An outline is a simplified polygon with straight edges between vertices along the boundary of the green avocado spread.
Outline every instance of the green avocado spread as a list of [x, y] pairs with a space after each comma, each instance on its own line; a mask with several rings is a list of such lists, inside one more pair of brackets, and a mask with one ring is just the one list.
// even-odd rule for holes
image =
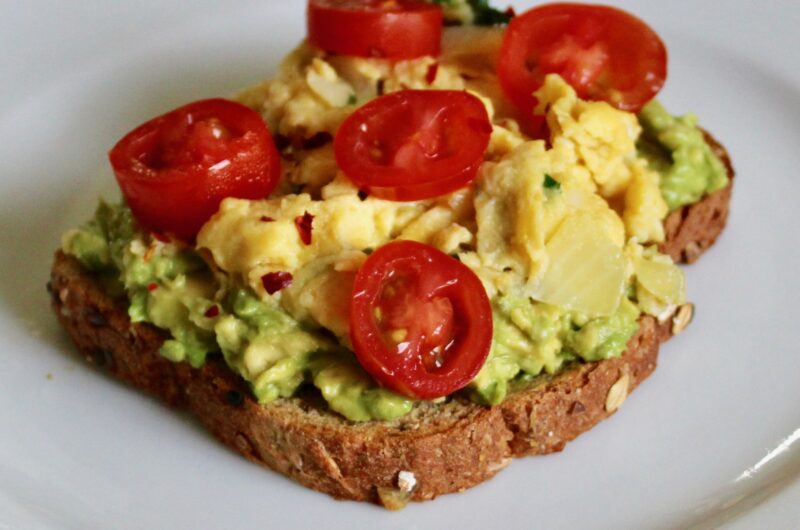
[[[246, 380], [260, 404], [291, 396], [303, 385], [315, 386], [332, 409], [352, 421], [393, 420], [410, 412], [415, 402], [378, 386], [357, 363], [354, 355], [328, 332], [308, 322], [299, 321], [279, 306], [262, 301], [248, 288], [213, 270], [194, 249], [175, 243], [163, 243], [137, 227], [128, 208], [124, 204], [112, 205], [101, 202], [93, 219], [64, 236], [63, 249], [100, 277], [110, 294], [129, 298], [129, 316], [133, 322], [147, 322], [169, 331], [173, 338], [162, 345], [161, 355], [174, 362], [186, 361], [194, 367], [201, 367], [209, 355], [221, 355], [229, 367]], [[488, 361], [464, 393], [477, 402], [491, 404], [502, 402], [513, 379], [557, 372], [564, 364], [577, 360], [594, 361], [620, 355], [637, 328], [638, 308], [626, 298], [613, 316], [592, 319], [526, 298], [499, 296], [493, 302], [495, 336]]]
[[638, 117], [643, 129], [643, 133], [638, 144], [639, 153], [647, 159], [650, 166], [659, 171], [661, 192], [670, 210], [675, 210], [683, 206], [697, 202], [705, 195], [725, 188], [728, 184], [729, 179], [727, 171], [723, 163], [713, 152], [705, 140], [703, 133], [697, 126], [697, 117], [691, 113], [681, 117], [675, 117], [668, 113], [658, 101], [653, 100], [642, 109]]

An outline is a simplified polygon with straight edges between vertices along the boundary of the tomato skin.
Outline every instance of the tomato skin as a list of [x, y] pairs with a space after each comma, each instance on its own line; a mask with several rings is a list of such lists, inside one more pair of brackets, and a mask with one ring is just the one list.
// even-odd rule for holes
[[418, 399], [432, 399], [448, 395], [466, 386], [478, 373], [488, 357], [492, 342], [493, 326], [490, 301], [478, 277], [465, 265], [430, 246], [411, 241], [395, 241], [380, 248], [369, 257], [356, 276], [350, 310], [350, 334], [355, 354], [363, 368], [381, 384], [401, 394]]
[[368, 103], [351, 114], [339, 128], [334, 143], [337, 162], [344, 173], [357, 185], [375, 197], [398, 201], [411, 201], [432, 198], [454, 191], [468, 184], [475, 178], [489, 143], [492, 127], [485, 107], [478, 98], [466, 92], [430, 90], [406, 90], [387, 94]]
[[251, 199], [265, 198], [276, 186], [280, 177], [280, 158], [266, 124], [256, 112], [240, 104], [222, 99], [209, 99], [191, 103], [148, 121], [127, 134], [109, 151], [109, 159], [124, 197], [138, 223], [147, 230], [191, 242], [201, 227], [217, 210], [221, 201], [228, 197]]
[[307, 18], [309, 41], [315, 46], [331, 53], [350, 56], [387, 58], [395, 60], [410, 59], [426, 56], [438, 56], [440, 52], [443, 21], [443, 14], [440, 7], [418, 0], [309, 0]]
[[506, 31], [498, 64], [498, 76], [503, 90], [518, 108], [524, 119], [532, 114], [537, 102], [533, 94], [543, 83], [546, 74], [558, 73], [573, 87], [581, 98], [606, 101], [620, 110], [637, 112], [660, 91], [667, 77], [667, 50], [658, 35], [641, 20], [621, 10], [608, 6], [564, 3], [555, 3], [534, 8], [512, 19]]

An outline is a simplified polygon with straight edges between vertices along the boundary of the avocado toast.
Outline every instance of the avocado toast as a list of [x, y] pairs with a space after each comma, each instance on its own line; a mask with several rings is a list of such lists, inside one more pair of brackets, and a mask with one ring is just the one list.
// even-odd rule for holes
[[[182, 363], [174, 348], [165, 348], [165, 341], [173, 345], [176, 338], [144, 322], [131, 323], [130, 299], [110, 296], [97, 274], [88, 273], [74, 258], [58, 253], [53, 271], [52, 293], [59, 318], [86, 357], [107, 367], [112, 373], [176, 405], [190, 409], [219, 438], [249, 458], [288, 475], [306, 485], [341, 498], [379, 502], [394, 508], [410, 499], [421, 500], [469, 487], [490, 477], [509, 462], [511, 457], [559, 451], [567, 442], [616, 410], [625, 398], [654, 368], [659, 342], [685, 326], [692, 306], [667, 305], [658, 317], [640, 316], [636, 331], [618, 347], [626, 352], [588, 362], [575, 356], [558, 359], [558, 368], [508, 380], [501, 396], [495, 393], [496, 384], [478, 387], [479, 398], [494, 404], [477, 403], [461, 392], [444, 400], [418, 401], [396, 418], [387, 418], [367, 407], [370, 422], [358, 417], [360, 405], [331, 410], [331, 401], [325, 402], [316, 389], [303, 385], [289, 397], [268, 398], [270, 404], [258, 404], [264, 397], [233, 373], [222, 357], [210, 350], [204, 364], [184, 355]], [[727, 197], [713, 194], [675, 212], [665, 221], [666, 238], [661, 248], [691, 261], [714, 240], [724, 225], [727, 212]], [[558, 173], [539, 175], [550, 195], [562, 191]], [[309, 150], [326, 149], [325, 131], [315, 131]], [[261, 274], [257, 274], [267, 294], [276, 286]], [[295, 219], [301, 243], [312, 238]], [[225, 252], [209, 261], [224, 270]], [[212, 307], [203, 308], [203, 315], [213, 319], [219, 316]], [[314, 211], [318, 223], [325, 223], [325, 210]], [[155, 282], [144, 286], [153, 293], [164, 287]], [[86, 260], [86, 255], [68, 242], [65, 246]], [[273, 223], [272, 210], [260, 216]], [[250, 102], [252, 93], [243, 99], [252, 107], [263, 103]], [[336, 335], [336, 325], [324, 326]], [[214, 274], [228, 274], [232, 271], [214, 270]], [[312, 317], [321, 325], [324, 315]], [[315, 72], [325, 77], [324, 66]], [[214, 244], [204, 247], [214, 253]], [[270, 127], [281, 131], [281, 123]], [[712, 144], [719, 155], [722, 149]]]

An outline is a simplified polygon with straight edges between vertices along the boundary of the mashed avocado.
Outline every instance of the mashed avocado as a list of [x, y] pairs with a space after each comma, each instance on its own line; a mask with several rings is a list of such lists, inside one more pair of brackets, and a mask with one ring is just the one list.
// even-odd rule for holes
[[492, 350], [486, 364], [470, 386], [473, 395], [480, 402], [492, 405], [501, 403], [506, 395], [511, 381], [522, 372], [526, 376], [536, 376], [543, 372], [554, 374], [566, 363], [574, 360], [595, 361], [616, 357], [622, 354], [629, 340], [638, 329], [639, 309], [628, 299], [623, 300], [616, 312], [611, 316], [592, 319], [526, 298], [504, 296], [495, 300], [493, 313], [495, 333]]
[[643, 129], [638, 145], [639, 152], [661, 176], [660, 185], [662, 194], [671, 211], [698, 201], [705, 195], [726, 187], [729, 179], [725, 166], [713, 152], [704, 139], [702, 131], [697, 127], [697, 116], [690, 114], [680, 117], [675, 117], [668, 113], [660, 103], [654, 100], [647, 104], [638, 115]]
[[[248, 381], [260, 404], [294, 395], [300, 386], [309, 382], [318, 388], [331, 409], [354, 421], [391, 420], [409, 413], [414, 401], [377, 386], [358, 364], [353, 354], [320, 330], [298, 322], [278, 306], [265, 303], [250, 289], [216, 277], [195, 251], [172, 243], [163, 243], [138, 229], [127, 206], [101, 202], [93, 219], [64, 236], [63, 248], [86, 267], [108, 279], [109, 290], [129, 295], [129, 315], [134, 322], [149, 322], [170, 332], [173, 338], [162, 346], [161, 355], [175, 362], [186, 361], [195, 367], [202, 366], [209, 354], [221, 353], [229, 367]], [[638, 308], [626, 299], [613, 316], [592, 319], [523, 297], [499, 296], [494, 302], [495, 337], [489, 360], [470, 387], [472, 397], [481, 403], [496, 404], [504, 399], [511, 381], [521, 374], [556, 373], [564, 363], [580, 359], [591, 361], [618, 356], [637, 328]]]
[[221, 353], [228, 365], [250, 383], [253, 392], [260, 403], [268, 403], [280, 397], [290, 397], [307, 381], [317, 386], [333, 410], [354, 421], [391, 420], [410, 412], [413, 401], [376, 386], [351, 355], [321, 330], [301, 324], [280, 308], [261, 301], [250, 289], [217, 278], [195, 251], [172, 243], [163, 243], [138, 229], [127, 206], [101, 202], [93, 219], [64, 236], [63, 249], [105, 280], [110, 292], [121, 295], [126, 292], [130, 302], [128, 312], [133, 322], [148, 322], [169, 331], [173, 338], [165, 342], [159, 353], [174, 362], [187, 361], [194, 367], [201, 367], [209, 354]]
[[213, 304], [209, 271], [202, 260], [193, 251], [162, 243], [140, 233], [128, 208], [101, 202], [93, 219], [80, 228], [66, 234], [63, 243], [64, 251], [75, 256], [90, 270], [104, 272], [115, 291], [127, 293], [130, 303], [128, 312], [132, 322], [150, 322], [171, 332], [173, 339], [166, 342], [161, 350], [164, 356], [175, 361], [186, 360], [196, 368], [205, 362], [207, 352], [216, 350], [212, 322], [203, 316]]

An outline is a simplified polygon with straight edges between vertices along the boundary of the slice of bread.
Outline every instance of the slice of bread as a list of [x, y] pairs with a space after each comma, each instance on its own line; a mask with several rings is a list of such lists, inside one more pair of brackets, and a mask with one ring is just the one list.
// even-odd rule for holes
[[[212, 358], [202, 369], [193, 369], [184, 363], [175, 364], [160, 356], [158, 349], [168, 335], [151, 325], [130, 323], [124, 301], [111, 299], [75, 259], [58, 252], [55, 259], [50, 286], [53, 304], [60, 321], [87, 360], [173, 406], [189, 410], [219, 439], [249, 459], [287, 475], [306, 486], [345, 499], [379, 502], [392, 506], [399, 499], [423, 500], [466, 489], [490, 478], [509, 463], [512, 457], [561, 451], [565, 444], [614, 412], [624, 398], [655, 369], [660, 334], [669, 335], [668, 326], [662, 332], [653, 318], [645, 317], [622, 358], [575, 366], [554, 377], [542, 377], [516, 388], [500, 406], [484, 407], [456, 397], [443, 404], [422, 403], [404, 418], [391, 422], [353, 423], [328, 410], [320, 398], [311, 393], [261, 406], [254, 400], [244, 382], [232, 373], [220, 358]], [[401, 490], [408, 481], [399, 478], [402, 471], [412, 473], [417, 485], [409, 493]]]
[[[428, 500], [442, 494], [465, 490], [490, 478], [516, 457], [560, 451], [569, 442], [615, 412], [627, 396], [655, 369], [659, 346], [673, 334], [672, 318], [660, 323], [648, 315], [640, 319], [640, 327], [621, 358], [575, 365], [555, 376], [540, 376], [532, 381], [518, 384], [500, 406], [484, 407], [457, 396], [442, 404], [421, 403], [407, 416], [392, 422], [353, 423], [329, 411], [319, 396], [311, 392], [263, 406], [253, 399], [245, 383], [227, 368], [221, 358], [211, 358], [201, 370], [168, 361], [157, 353], [168, 334], [150, 325], [130, 323], [124, 300], [114, 300], [105, 293], [94, 277], [73, 258], [57, 252], [49, 286], [57, 316], [85, 359], [175, 407], [191, 411], [217, 438], [247, 458], [290, 477], [308, 487], [339, 498], [380, 503], [389, 508], [400, 508], [409, 500]], [[670, 239], [662, 248], [674, 258], [692, 262], [717, 239], [727, 220], [731, 186], [673, 214], [665, 221]], [[734, 176], [729, 158], [720, 145], [709, 136], [709, 140]]]

